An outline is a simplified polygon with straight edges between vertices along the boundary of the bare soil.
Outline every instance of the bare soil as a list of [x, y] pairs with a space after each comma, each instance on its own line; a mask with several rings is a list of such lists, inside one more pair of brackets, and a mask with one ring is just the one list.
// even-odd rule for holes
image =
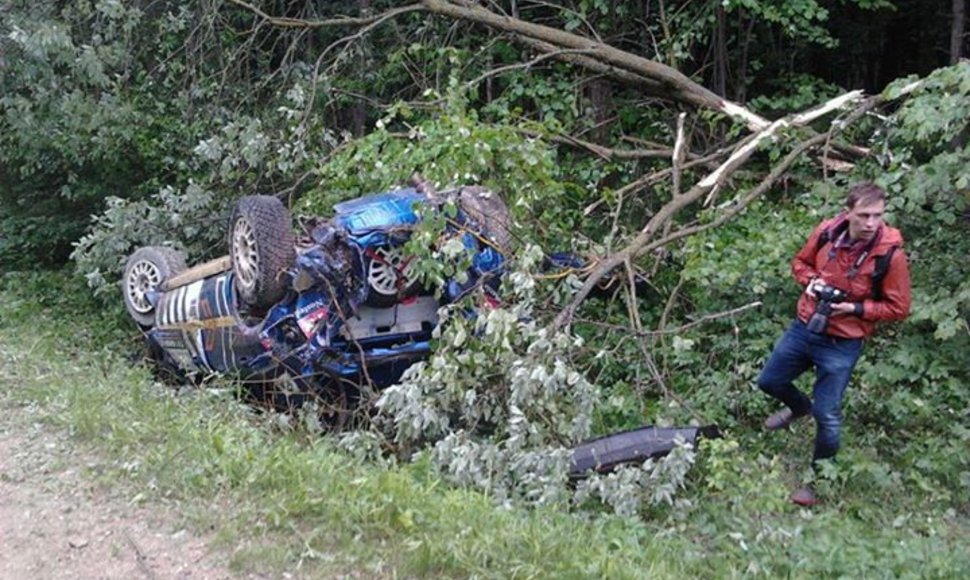
[[177, 514], [165, 505], [147, 505], [133, 499], [138, 497], [138, 490], [110, 488], [95, 482], [99, 459], [53, 429], [30, 421], [22, 409], [0, 404], [0, 580], [63, 579], [223, 579], [236, 577], [228, 570], [226, 554], [212, 548], [210, 539], [179, 527]]

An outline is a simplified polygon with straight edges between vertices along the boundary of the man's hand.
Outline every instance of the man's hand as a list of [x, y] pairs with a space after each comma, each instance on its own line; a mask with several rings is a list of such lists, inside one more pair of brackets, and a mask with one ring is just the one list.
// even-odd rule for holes
[[820, 288], [826, 285], [825, 281], [821, 276], [812, 278], [806, 287], [804, 292], [813, 299], [818, 300], [818, 297], [816, 291], [816, 287]]
[[856, 314], [856, 303], [852, 302], [842, 302], [840, 303], [833, 303], [831, 306], [834, 315]]

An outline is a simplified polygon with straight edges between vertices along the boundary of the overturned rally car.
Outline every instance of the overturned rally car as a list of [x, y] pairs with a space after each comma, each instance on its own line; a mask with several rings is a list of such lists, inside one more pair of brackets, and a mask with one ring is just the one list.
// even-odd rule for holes
[[[294, 234], [291, 215], [279, 199], [269, 196], [243, 196], [235, 205], [228, 225], [228, 256], [187, 269], [184, 255], [166, 246], [141, 247], [128, 258], [122, 280], [125, 308], [144, 333], [153, 359], [163, 369], [179, 376], [231, 373], [241, 377], [250, 394], [279, 408], [297, 407], [313, 399], [336, 428], [344, 425], [366, 389], [378, 390], [398, 382], [408, 366], [429, 356], [439, 307], [475, 292], [480, 309], [498, 304], [497, 290], [511, 240], [508, 209], [497, 195], [481, 187], [464, 187], [438, 194], [412, 187], [335, 204], [332, 218], [301, 220], [302, 234]], [[446, 202], [458, 210], [446, 220], [445, 238], [459, 240], [471, 256], [471, 265], [462, 276], [446, 280], [441, 289], [426, 288], [410, 275], [411, 258], [402, 250], [425, 212], [442, 212]], [[587, 442], [576, 448], [574, 475], [664, 454], [672, 448], [673, 432], [653, 429], [629, 432]], [[555, 254], [547, 260], [552, 268], [582, 268], [585, 262], [572, 254]], [[675, 432], [692, 443], [699, 434], [695, 428]], [[600, 289], [610, 292], [615, 278]]]
[[[440, 194], [428, 194], [413, 188], [374, 195], [335, 205], [333, 218], [304, 220], [302, 236], [294, 235], [290, 213], [278, 199], [268, 196], [245, 196], [236, 203], [228, 228], [229, 255], [186, 270], [184, 255], [167, 247], [142, 247], [128, 258], [122, 280], [126, 310], [145, 332], [153, 358], [162, 366], [177, 373], [236, 373], [255, 388], [287, 387], [273, 393], [298, 406], [306, 395], [341, 401], [357, 395], [362, 383], [379, 389], [398, 381], [405, 368], [430, 354], [430, 340], [441, 302], [456, 301], [471, 291], [481, 292], [483, 305], [494, 304], [504, 258], [503, 249], [509, 247], [508, 212], [499, 197], [480, 187], [467, 187]], [[410, 260], [402, 250], [423, 211], [440, 211], [445, 201], [452, 201], [459, 210], [448, 220], [447, 235], [459, 238], [473, 257], [461, 283], [451, 278], [437, 294], [409, 277]]]

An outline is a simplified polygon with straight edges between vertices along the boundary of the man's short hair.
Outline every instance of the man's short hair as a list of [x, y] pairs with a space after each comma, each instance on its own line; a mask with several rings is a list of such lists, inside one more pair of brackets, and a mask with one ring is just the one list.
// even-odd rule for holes
[[884, 189], [870, 182], [858, 183], [850, 189], [845, 201], [846, 208], [850, 210], [859, 204], [868, 205], [887, 200], [887, 194]]

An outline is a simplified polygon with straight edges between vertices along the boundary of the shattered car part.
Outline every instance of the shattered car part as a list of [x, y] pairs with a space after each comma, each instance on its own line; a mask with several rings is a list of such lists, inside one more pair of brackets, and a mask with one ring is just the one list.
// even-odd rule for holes
[[575, 447], [569, 474], [571, 478], [580, 478], [591, 472], [608, 472], [621, 465], [641, 463], [651, 458], [659, 458], [671, 452], [679, 442], [689, 444], [696, 448], [698, 440], [702, 438], [719, 438], [720, 433], [716, 426], [710, 425], [703, 427], [666, 427], [646, 426], [585, 441]]

